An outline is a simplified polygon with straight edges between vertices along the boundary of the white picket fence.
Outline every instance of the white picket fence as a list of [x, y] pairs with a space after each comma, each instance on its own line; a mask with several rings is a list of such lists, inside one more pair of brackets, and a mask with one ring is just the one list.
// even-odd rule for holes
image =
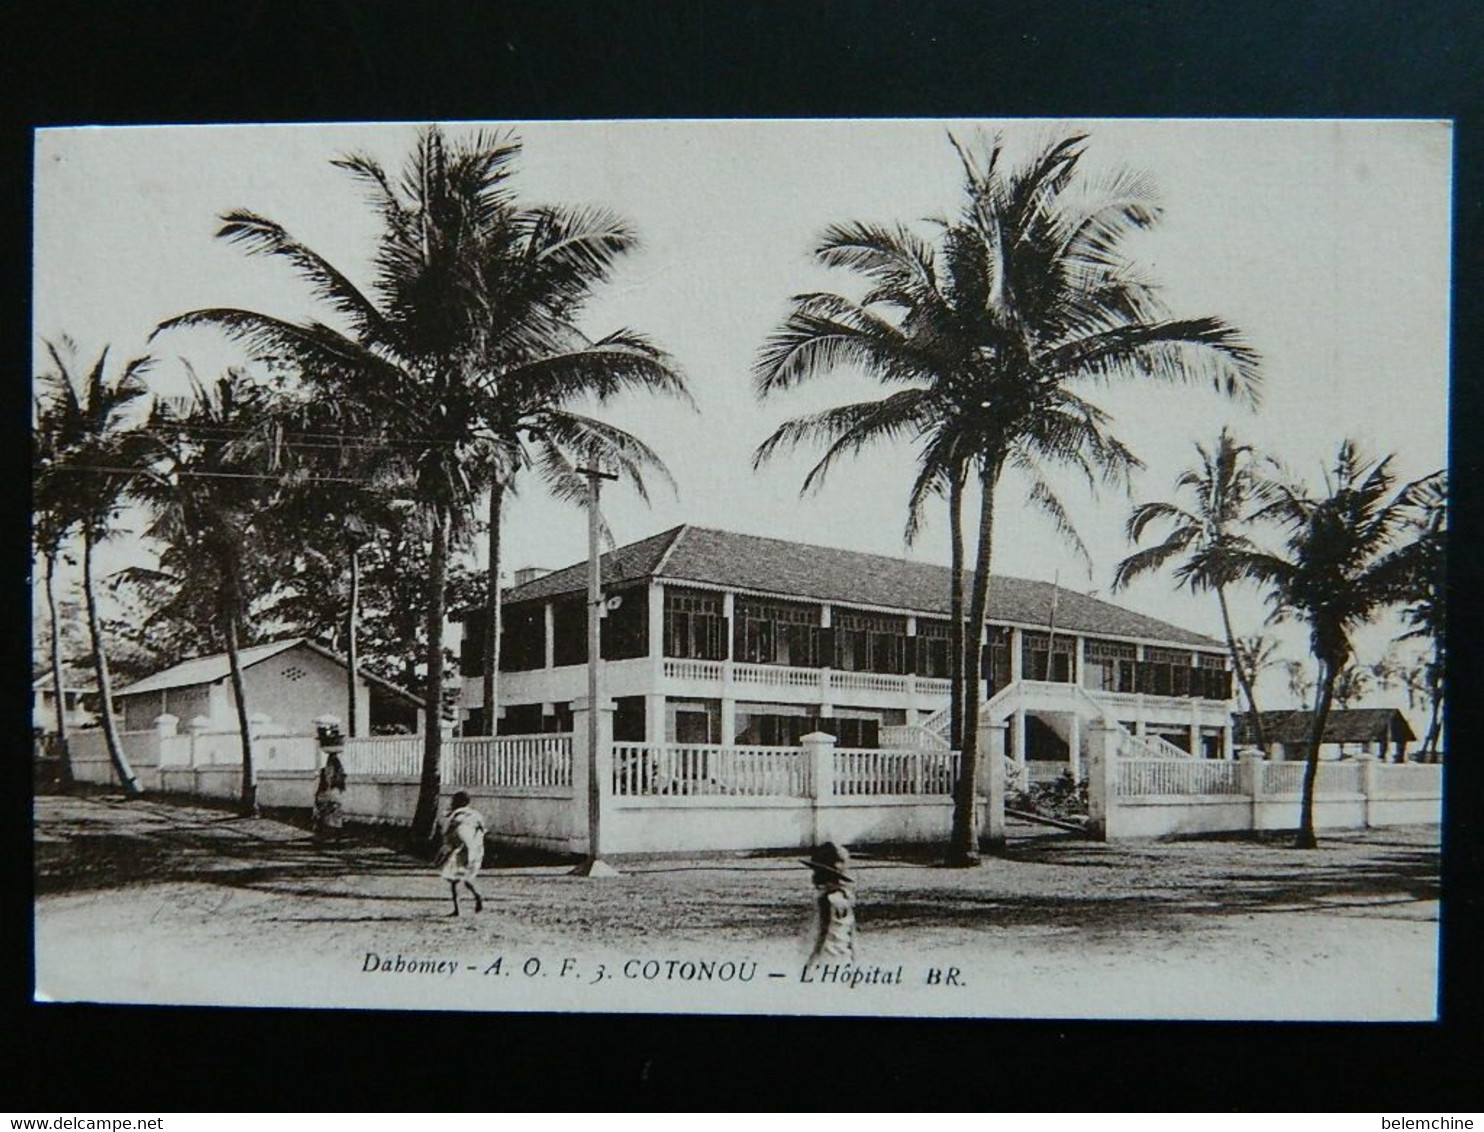
[[751, 797], [810, 797], [810, 764], [803, 749], [779, 747], [746, 747], [705, 744], [653, 744], [615, 743], [613, 747], [613, 794], [619, 797], [733, 795]]
[[833, 794], [850, 797], [894, 795], [951, 795], [956, 780], [959, 754], [945, 750], [835, 749]]
[[1116, 779], [1115, 789], [1118, 796], [1240, 794], [1244, 792], [1238, 762], [1224, 760], [1166, 759], [1138, 759], [1120, 758], [1115, 761]]
[[444, 744], [444, 781], [470, 785], [509, 787], [569, 787], [572, 783], [572, 735], [568, 733], [522, 736], [474, 737], [451, 740]]
[[[442, 779], [447, 782], [468, 786], [531, 787], [569, 787], [572, 780], [572, 737], [570, 733], [517, 736], [475, 737], [445, 740], [442, 745]], [[356, 738], [346, 740], [342, 761], [348, 776], [417, 778], [422, 770], [425, 738], [417, 735]]]

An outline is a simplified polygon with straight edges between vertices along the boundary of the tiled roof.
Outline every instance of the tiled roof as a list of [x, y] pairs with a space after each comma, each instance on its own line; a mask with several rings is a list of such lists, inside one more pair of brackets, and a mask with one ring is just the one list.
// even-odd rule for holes
[[[117, 697], [217, 682], [230, 674], [229, 656], [224, 652], [188, 660], [149, 676], [115, 693]], [[342, 666], [346, 664], [345, 659], [324, 646], [306, 638], [295, 637], [241, 649], [239, 654], [242, 667], [247, 668], [301, 645]], [[413, 703], [422, 703], [419, 698], [394, 684], [362, 668], [360, 675], [366, 681]]]
[[[879, 555], [802, 544], [684, 524], [602, 556], [604, 587], [653, 577], [816, 600], [858, 604], [938, 616], [949, 615], [949, 568]], [[1047, 627], [1055, 598], [1057, 630], [1221, 649], [1219, 641], [1050, 583], [997, 575], [990, 580], [989, 622]], [[586, 562], [580, 562], [509, 590], [505, 600], [515, 602], [582, 592], [586, 584]]]
[[[1332, 709], [1327, 718], [1322, 743], [1363, 743], [1379, 741], [1390, 737], [1394, 740], [1415, 741], [1416, 737], [1403, 714], [1395, 708], [1374, 708]], [[1300, 745], [1309, 742], [1315, 715], [1309, 710], [1260, 711], [1266, 741], [1292, 745]], [[1234, 738], [1239, 743], [1255, 743], [1256, 737], [1248, 712], [1234, 715]]]

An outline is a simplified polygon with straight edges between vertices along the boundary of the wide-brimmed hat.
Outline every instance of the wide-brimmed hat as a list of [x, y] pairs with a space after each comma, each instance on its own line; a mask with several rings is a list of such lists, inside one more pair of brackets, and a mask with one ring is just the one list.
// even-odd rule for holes
[[807, 859], [800, 859], [800, 862], [817, 872], [831, 875], [845, 881], [853, 882], [855, 878], [846, 871], [851, 860], [848, 851], [832, 842], [826, 842], [815, 849], [811, 857]]

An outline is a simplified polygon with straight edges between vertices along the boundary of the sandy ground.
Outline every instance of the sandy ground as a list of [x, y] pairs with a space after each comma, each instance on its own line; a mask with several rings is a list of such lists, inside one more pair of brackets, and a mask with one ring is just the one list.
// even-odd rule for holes
[[366, 838], [330, 849], [315, 847], [303, 826], [180, 803], [96, 796], [40, 796], [36, 802], [37, 996], [56, 1000], [460, 1009], [869, 1014], [1079, 1018], [1433, 1019], [1438, 929], [1438, 829], [1431, 827], [1328, 835], [1317, 852], [1296, 852], [1285, 839], [1099, 844], [1014, 825], [1007, 854], [970, 871], [940, 868], [927, 857], [858, 855], [859, 977], [805, 968], [813, 910], [808, 873], [788, 854], [618, 858], [621, 877], [571, 878], [567, 865], [490, 860], [481, 881], [485, 912], [450, 918], [446, 887], [426, 864]]

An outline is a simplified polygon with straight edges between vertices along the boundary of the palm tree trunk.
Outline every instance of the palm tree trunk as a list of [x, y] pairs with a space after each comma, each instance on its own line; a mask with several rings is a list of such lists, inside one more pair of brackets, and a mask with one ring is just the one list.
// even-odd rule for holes
[[1242, 660], [1235, 637], [1224, 592], [1224, 587], [1217, 585], [1216, 590], [1230, 655], [1238, 681], [1247, 700], [1250, 717], [1257, 746], [1266, 753], [1267, 744], [1260, 713], [1255, 700], [1252, 678]]
[[428, 605], [426, 626], [427, 646], [426, 660], [427, 674], [424, 699], [424, 753], [418, 797], [410, 836], [415, 846], [426, 847], [434, 836], [441, 788], [441, 748], [442, 690], [444, 673], [443, 636], [448, 565], [448, 517], [440, 507], [434, 516], [428, 582]]
[[978, 745], [981, 667], [981, 638], [987, 609], [993, 541], [994, 489], [999, 469], [999, 460], [985, 462], [981, 472], [981, 506], [978, 549], [963, 659], [963, 738], [959, 780], [956, 784], [949, 865], [972, 866], [979, 864], [978, 835], [974, 819], [979, 757]]
[[111, 762], [127, 796], [137, 796], [143, 793], [118, 737], [111, 698], [111, 684], [103, 632], [96, 599], [92, 561], [94, 538], [85, 525], [83, 533], [83, 579], [93, 658], [99, 690], [101, 723]]
[[[242, 752], [242, 764], [240, 812], [244, 817], [258, 817], [257, 783], [247, 702], [239, 648], [239, 618], [234, 594], [225, 597], [222, 613], [222, 628], [226, 643], [231, 682], [239, 727]], [[235, 585], [235, 570], [228, 574], [228, 585]]]
[[963, 661], [965, 632], [964, 625], [964, 594], [963, 579], [964, 551], [962, 517], [963, 495], [963, 480], [956, 470], [950, 482], [949, 503], [951, 554], [950, 633], [949, 655], [950, 671], [950, 720], [949, 737], [951, 750], [962, 751], [963, 725]]
[[51, 634], [51, 662], [53, 678], [58, 751], [63, 785], [69, 788], [74, 782], [68, 745], [66, 721], [64, 681], [62, 668], [61, 629], [55, 595], [54, 576], [57, 556], [55, 552], [47, 552], [45, 556], [45, 590]]
[[1319, 691], [1316, 700], [1315, 718], [1309, 741], [1302, 790], [1300, 827], [1296, 843], [1297, 848], [1312, 849], [1317, 847], [1314, 822], [1314, 802], [1320, 749], [1325, 725], [1333, 702], [1334, 686], [1341, 667], [1321, 659], [1319, 663], [1320, 673]]
[[501, 555], [501, 527], [504, 486], [497, 481], [491, 487], [489, 503], [489, 554], [483, 649], [482, 698], [484, 717], [484, 733], [491, 736], [495, 734], [498, 708], [497, 685], [500, 658], [502, 597], [500, 589]]
[[1441, 711], [1443, 700], [1443, 661], [1440, 650], [1435, 649], [1434, 658], [1429, 675], [1430, 720], [1423, 746], [1423, 756], [1428, 763], [1435, 763], [1439, 761], [1438, 745], [1441, 723]]
[[358, 654], [358, 641], [360, 586], [359, 547], [352, 545], [349, 549], [349, 566], [350, 572], [347, 617], [345, 625], [347, 661], [347, 724], [346, 733], [348, 737], [357, 737], [359, 665]]

